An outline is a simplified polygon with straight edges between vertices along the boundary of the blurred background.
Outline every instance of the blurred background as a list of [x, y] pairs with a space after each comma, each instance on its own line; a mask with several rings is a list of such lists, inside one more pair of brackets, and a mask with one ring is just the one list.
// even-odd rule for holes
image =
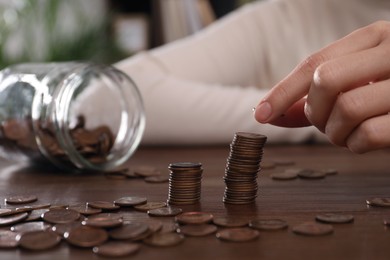
[[141, 51], [149, 49], [194, 33], [242, 5], [255, 0], [95, 0], [0, 0], [0, 69], [12, 64], [24, 62], [41, 62], [79, 60], [88, 60], [103, 63], [112, 63]]

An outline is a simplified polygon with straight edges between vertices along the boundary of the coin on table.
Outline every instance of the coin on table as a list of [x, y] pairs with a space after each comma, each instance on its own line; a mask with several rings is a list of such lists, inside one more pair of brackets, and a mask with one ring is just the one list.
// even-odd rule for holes
[[22, 212], [24, 213], [19, 213], [7, 216], [4, 216], [0, 217], [0, 226], [5, 226], [17, 223], [22, 221], [28, 217], [28, 213], [26, 212]]
[[135, 209], [139, 211], [146, 212], [150, 210], [155, 209], [166, 207], [166, 202], [147, 202], [147, 203], [139, 205], [134, 206], [134, 210]]
[[169, 180], [169, 176], [163, 175], [159, 175], [155, 176], [151, 176], [144, 178], [144, 181], [150, 183], [161, 183], [168, 182]]
[[329, 168], [327, 169], [322, 170], [322, 172], [323, 172], [327, 175], [334, 175], [338, 174], [338, 170], [337, 169]]
[[39, 209], [31, 211], [27, 218], [26, 217], [25, 221], [34, 221], [41, 220], [44, 213], [45, 213], [50, 210], [48, 209]]
[[377, 197], [375, 198], [367, 199], [366, 202], [369, 206], [387, 207], [390, 207], [390, 198], [381, 198]]
[[322, 179], [326, 177], [326, 173], [319, 171], [308, 169], [304, 169], [298, 173], [298, 177], [305, 179]]
[[119, 240], [133, 239], [134, 238], [139, 236], [144, 233], [148, 231], [149, 228], [147, 224], [138, 222], [133, 222], [135, 223], [128, 223], [116, 228], [109, 231], [109, 236], [114, 239]]
[[80, 204], [70, 205], [66, 208], [73, 210], [74, 210], [78, 212], [83, 215], [92, 215], [97, 214], [102, 212], [102, 209], [98, 208], [94, 208], [89, 206], [85, 203], [84, 204]]
[[120, 207], [112, 202], [104, 201], [93, 201], [91, 202], [87, 202], [87, 206], [91, 206], [90, 207], [99, 209], [104, 210], [118, 210]]
[[80, 247], [92, 247], [97, 246], [104, 243], [108, 238], [108, 234], [104, 229], [86, 226], [81, 226], [72, 229], [64, 234], [64, 237], [68, 243]]
[[148, 215], [152, 216], [163, 217], [170, 217], [175, 216], [183, 212], [181, 208], [171, 207], [163, 207], [165, 208], [160, 208], [154, 209], [147, 211]]
[[174, 233], [155, 233], [142, 241], [145, 242], [143, 243], [153, 246], [165, 247], [178, 245], [179, 244], [184, 241], [184, 236], [180, 234]]
[[181, 234], [188, 236], [196, 236], [194, 237], [206, 236], [214, 233], [217, 231], [217, 227], [215, 225], [207, 224], [203, 224], [199, 225], [186, 225], [178, 227], [176, 231]]
[[49, 231], [35, 231], [33, 232], [29, 232], [21, 234], [17, 237], [17, 240], [19, 240], [19, 246], [20, 246], [27, 249], [34, 250], [44, 250], [52, 248], [59, 244], [61, 242], [61, 238], [55, 232]]
[[139, 251], [140, 247], [140, 245], [136, 243], [124, 242], [110, 241], [110, 242], [97, 246], [93, 247], [93, 252], [101, 256], [108, 257], [123, 257], [134, 254]]
[[147, 203], [147, 198], [143, 197], [131, 196], [126, 196], [128, 197], [123, 197], [118, 199], [114, 201], [115, 205], [121, 206], [124, 207], [133, 206]]
[[288, 226], [287, 222], [283, 220], [279, 219], [256, 219], [251, 221], [250, 220], [249, 226], [252, 228], [260, 230], [265, 230], [269, 231], [276, 230], [286, 229]]
[[17, 224], [11, 227], [11, 231], [15, 232], [22, 233], [37, 231], [42, 231], [49, 230], [51, 227], [51, 225], [42, 221], [36, 221], [34, 222], [26, 222]]
[[225, 241], [236, 242], [244, 242], [254, 240], [258, 238], [260, 233], [256, 230], [244, 227], [245, 228], [229, 228], [218, 231], [216, 235], [217, 238]]
[[51, 229], [51, 230], [55, 232], [62, 237], [63, 237], [65, 233], [70, 231], [71, 229], [82, 226], [82, 223], [78, 221], [74, 221], [76, 222], [64, 223], [55, 224]]
[[299, 170], [292, 169], [290, 170], [286, 170], [283, 172], [279, 172], [273, 173], [271, 174], [271, 178], [275, 180], [290, 180], [295, 179], [299, 176], [298, 175]]
[[95, 227], [107, 228], [111, 228], [120, 226], [123, 224], [123, 220], [122, 215], [118, 214], [109, 214], [102, 213], [94, 215], [93, 215], [85, 219], [82, 223], [84, 225]]
[[74, 210], [68, 209], [51, 209], [43, 214], [42, 218], [47, 222], [56, 224], [59, 223], [67, 223], [75, 221], [79, 219], [81, 214]]
[[11, 196], [6, 198], [5, 201], [8, 204], [22, 204], [29, 203], [37, 201], [37, 196], [33, 195], [14, 195], [16, 196]]
[[333, 233], [333, 226], [328, 224], [321, 224], [314, 222], [306, 222], [301, 224], [300, 224], [293, 227], [292, 230], [295, 233], [300, 235], [315, 236], [327, 235]]
[[147, 177], [160, 175], [161, 173], [157, 168], [150, 166], [140, 166], [133, 168], [134, 173], [139, 176], [142, 177]]
[[0, 230], [0, 248], [14, 248], [18, 246], [19, 242], [16, 237], [20, 234], [19, 233], [7, 230]]
[[316, 220], [321, 222], [330, 223], [335, 223], [333, 224], [342, 223], [350, 223], [354, 221], [354, 217], [352, 215], [346, 214], [328, 213], [322, 213], [324, 214], [319, 214], [316, 216]]
[[208, 223], [213, 220], [213, 216], [211, 213], [203, 212], [185, 212], [178, 215], [175, 218], [175, 219], [178, 223], [183, 224], [203, 224]]
[[242, 227], [247, 226], [249, 222], [248, 220], [232, 217], [214, 217], [213, 222], [216, 225], [223, 227], [231, 227], [229, 228], [238, 227]]

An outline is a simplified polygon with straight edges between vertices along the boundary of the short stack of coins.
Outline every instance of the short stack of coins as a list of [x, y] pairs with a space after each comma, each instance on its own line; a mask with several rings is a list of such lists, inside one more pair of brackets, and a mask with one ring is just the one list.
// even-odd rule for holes
[[256, 200], [258, 188], [257, 181], [257, 177], [260, 170], [260, 165], [263, 153], [264, 144], [266, 143], [267, 137], [263, 135], [253, 133], [237, 132], [234, 137], [230, 147], [230, 153], [226, 164], [224, 180], [226, 185], [223, 202], [230, 204], [247, 204], [252, 203]]
[[177, 163], [173, 163], [169, 165], [170, 174], [169, 181], [169, 185], [168, 204], [179, 205], [190, 204], [194, 204], [200, 201], [201, 193], [201, 182], [203, 169], [201, 163], [186, 162], [181, 162]]

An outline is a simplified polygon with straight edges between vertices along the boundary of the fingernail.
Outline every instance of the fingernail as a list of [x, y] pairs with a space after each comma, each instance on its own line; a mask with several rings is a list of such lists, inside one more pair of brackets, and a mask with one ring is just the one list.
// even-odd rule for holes
[[259, 105], [256, 109], [255, 113], [255, 117], [259, 122], [263, 123], [267, 122], [267, 119], [271, 116], [272, 112], [272, 110], [271, 106], [269, 102], [263, 102], [259, 104]]

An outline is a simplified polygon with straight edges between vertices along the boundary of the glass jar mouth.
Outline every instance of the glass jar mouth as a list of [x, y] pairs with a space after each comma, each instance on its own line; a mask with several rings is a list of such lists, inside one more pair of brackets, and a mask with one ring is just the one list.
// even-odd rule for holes
[[[53, 127], [54, 133], [60, 147], [70, 163], [65, 162], [56, 158], [52, 158], [55, 164], [60, 164], [60, 168], [72, 168], [72, 170], [91, 170], [102, 171], [115, 168], [126, 162], [135, 151], [141, 140], [144, 131], [145, 125], [144, 109], [140, 93], [131, 79], [125, 74], [112, 67], [102, 65], [85, 63], [75, 64], [73, 69], [58, 84], [57, 91], [54, 92], [52, 98], [52, 105], [49, 110], [47, 116], [48, 121], [53, 123]], [[74, 116], [74, 104], [78, 102], [78, 106], [91, 109], [96, 103], [93, 99], [93, 93], [91, 98], [86, 94], [81, 98], [82, 102], [77, 101], [82, 93], [92, 92], [104, 89], [107, 93], [111, 93], [119, 99], [113, 101], [118, 109], [115, 113], [119, 114], [119, 122], [116, 131], [112, 136], [108, 127], [98, 129], [103, 130], [98, 138], [104, 145], [105, 154], [101, 153], [101, 157], [97, 160], [87, 156], [80, 151], [80, 141], [75, 141], [74, 128], [72, 120]], [[92, 90], [91, 81], [86, 82], [86, 78], [91, 78], [95, 77], [99, 79], [99, 86], [93, 86], [94, 90]], [[86, 137], [94, 132], [87, 132], [81, 133]], [[99, 142], [97, 149], [102, 149]], [[81, 143], [81, 149], [86, 148]]]

